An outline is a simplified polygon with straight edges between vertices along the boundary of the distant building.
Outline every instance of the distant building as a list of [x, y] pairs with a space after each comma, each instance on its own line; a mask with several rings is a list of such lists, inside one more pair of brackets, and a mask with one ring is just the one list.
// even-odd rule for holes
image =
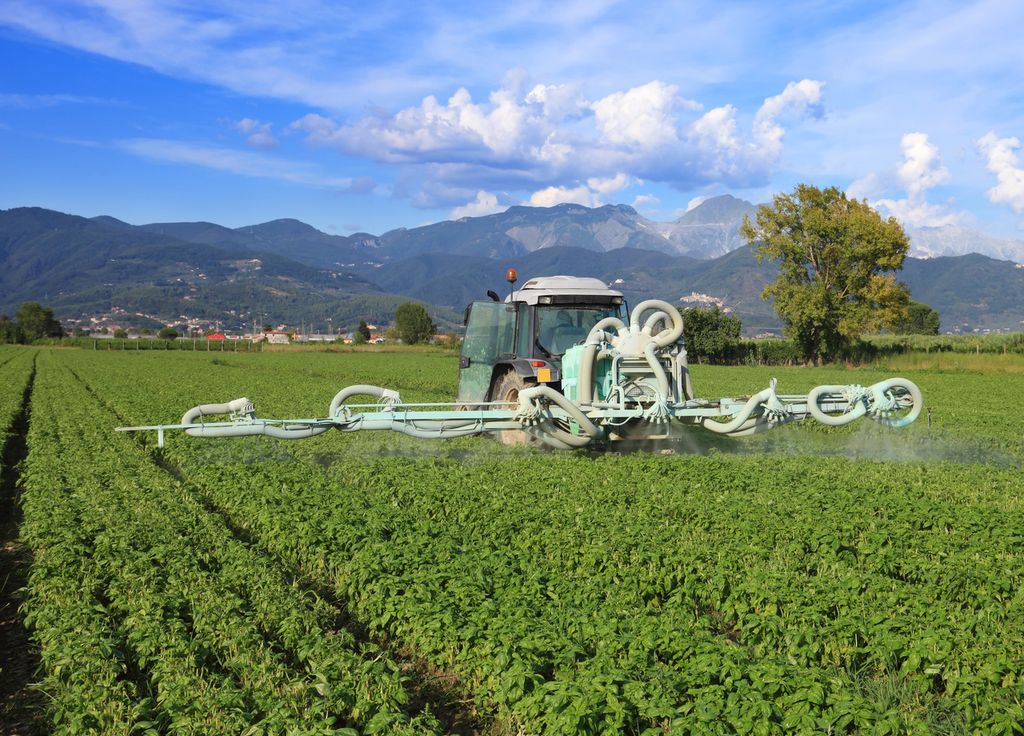
[[215, 332], [208, 335], [204, 338], [208, 340], [221, 341], [226, 340], [226, 335], [223, 333]]
[[278, 330], [265, 333], [268, 344], [290, 344], [290, 336], [288, 332]]

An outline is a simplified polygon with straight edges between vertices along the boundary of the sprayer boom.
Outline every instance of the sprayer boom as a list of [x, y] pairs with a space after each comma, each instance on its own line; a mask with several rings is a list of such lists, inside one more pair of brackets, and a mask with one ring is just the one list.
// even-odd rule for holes
[[[369, 385], [353, 385], [336, 393], [324, 418], [296, 419], [260, 419], [246, 397], [225, 403], [197, 405], [185, 413], [178, 424], [122, 427], [117, 431], [156, 431], [162, 447], [166, 430], [182, 430], [195, 437], [231, 437], [264, 435], [280, 439], [303, 439], [329, 431], [390, 430], [425, 439], [440, 439], [498, 432], [502, 436], [519, 433], [553, 448], [570, 449], [625, 440], [667, 438], [673, 425], [689, 426], [732, 437], [754, 434], [807, 418], [832, 426], [844, 425], [865, 416], [893, 429], [913, 423], [924, 406], [919, 388], [907, 379], [893, 378], [865, 387], [857, 385], [822, 385], [803, 395], [777, 395], [775, 379], [763, 390], [751, 396], [711, 400], [694, 398], [681, 337], [684, 323], [678, 311], [665, 301], [647, 300], [633, 310], [628, 324], [614, 316], [601, 318], [590, 329], [585, 340], [565, 351], [561, 359], [561, 379], [558, 383], [502, 381], [503, 394], [482, 402], [404, 403], [396, 391]], [[373, 403], [348, 403], [354, 397], [369, 397]], [[209, 417], [221, 417], [221, 421], [205, 421]]]

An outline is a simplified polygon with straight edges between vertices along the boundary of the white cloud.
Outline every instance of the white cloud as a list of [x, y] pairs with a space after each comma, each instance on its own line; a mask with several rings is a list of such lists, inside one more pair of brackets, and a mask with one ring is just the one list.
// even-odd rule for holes
[[548, 207], [563, 203], [573, 203], [591, 207], [596, 207], [606, 203], [605, 199], [607, 195], [614, 194], [630, 186], [630, 178], [622, 172], [608, 179], [591, 178], [584, 184], [575, 187], [551, 186], [533, 193], [528, 201], [531, 206]]
[[638, 210], [652, 210], [660, 203], [660, 199], [654, 195], [644, 194], [640, 194], [635, 197], [631, 206]]
[[1017, 214], [1024, 213], [1024, 169], [1018, 165], [1018, 158], [1014, 151], [1020, 147], [1021, 143], [1016, 137], [1000, 138], [992, 131], [977, 141], [978, 151], [985, 157], [987, 169], [997, 176], [997, 185], [986, 192], [990, 202], [1008, 204]]
[[278, 142], [271, 131], [272, 123], [264, 123], [251, 118], [243, 118], [235, 123], [234, 127], [246, 136], [246, 141], [248, 145], [256, 148], [267, 149], [275, 147]]
[[[941, 204], [929, 203], [927, 196], [928, 190], [950, 180], [950, 172], [941, 163], [938, 148], [930, 142], [927, 134], [920, 132], [913, 132], [902, 135], [901, 142], [903, 160], [895, 172], [895, 177], [907, 195], [902, 199], [881, 198], [871, 202], [874, 207], [884, 210], [888, 215], [895, 217], [905, 225], [913, 227], [940, 227], [958, 224], [963, 221], [965, 213], [953, 209], [952, 202]], [[885, 190], [879, 177], [872, 173], [854, 182], [848, 189], [850, 196], [876, 196]]]
[[700, 186], [712, 183], [746, 187], [766, 184], [782, 149], [783, 121], [797, 119], [819, 110], [823, 83], [808, 79], [788, 84], [781, 94], [766, 99], [757, 112], [750, 133], [741, 132], [735, 106], [721, 105], [693, 119], [701, 104], [679, 97], [677, 87], [655, 80], [587, 103], [577, 86], [561, 85], [526, 85], [522, 74], [513, 74], [484, 101], [476, 101], [466, 88], [458, 88], [444, 103], [430, 95], [418, 105], [390, 114], [378, 113], [343, 122], [312, 112], [291, 123], [290, 129], [304, 131], [309, 144], [334, 147], [348, 154], [406, 166], [405, 173], [414, 172], [423, 188], [462, 188], [471, 197], [477, 190], [514, 189], [549, 185], [535, 192], [545, 201], [594, 201], [599, 192], [578, 182], [613, 179], [618, 175], [685, 186]]
[[392, 117], [369, 116], [343, 126], [318, 114], [309, 114], [294, 122], [291, 128], [306, 131], [309, 142], [337, 147], [347, 152], [364, 155], [384, 161], [405, 162], [480, 162], [497, 163], [540, 158], [542, 149], [547, 145], [548, 156], [557, 158], [557, 149], [552, 153], [552, 134], [558, 121], [545, 116], [543, 101], [531, 103], [518, 101], [512, 90], [502, 88], [491, 93], [488, 103], [476, 103], [466, 88], [459, 88], [443, 105], [433, 96], [426, 97], [419, 106], [403, 109]]
[[275, 179], [306, 186], [340, 190], [348, 192], [366, 192], [374, 187], [364, 179], [339, 178], [327, 175], [312, 165], [290, 161], [257, 153], [166, 139], [137, 138], [118, 141], [116, 147], [131, 154], [152, 160], [181, 164], [193, 165], [250, 177]]
[[581, 87], [577, 84], [550, 85], [536, 84], [524, 100], [529, 103], [536, 103], [543, 106], [544, 114], [549, 118], [558, 120], [582, 117], [589, 112], [589, 107], [581, 92]]
[[872, 172], [852, 182], [846, 189], [846, 193], [849, 198], [860, 200], [861, 199], [872, 199], [878, 197], [884, 190], [876, 173]]
[[476, 199], [462, 206], [456, 207], [451, 212], [450, 218], [456, 220], [465, 217], [477, 217], [501, 212], [508, 208], [505, 206], [499, 205], [497, 195], [481, 190], [477, 192]]
[[951, 174], [940, 162], [938, 148], [928, 140], [928, 135], [920, 132], [906, 133], [901, 139], [904, 161], [897, 170], [898, 177], [905, 186], [909, 198], [914, 199], [924, 195], [925, 191], [949, 180]]
[[816, 80], [804, 79], [798, 82], [790, 82], [781, 94], [766, 99], [756, 114], [753, 125], [754, 140], [764, 156], [771, 157], [777, 156], [781, 150], [784, 131], [778, 120], [786, 115], [802, 117], [809, 113], [816, 117], [821, 115], [820, 105], [824, 83]]
[[622, 92], [613, 93], [592, 104], [596, 120], [596, 127], [603, 141], [614, 145], [633, 146], [647, 149], [674, 143], [678, 140], [675, 111], [677, 107], [695, 105], [676, 97], [678, 87], [655, 80], [644, 85]]

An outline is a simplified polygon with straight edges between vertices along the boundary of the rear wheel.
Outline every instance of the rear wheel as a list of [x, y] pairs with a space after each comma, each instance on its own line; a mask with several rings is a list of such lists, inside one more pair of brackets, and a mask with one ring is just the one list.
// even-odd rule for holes
[[[510, 405], [501, 407], [502, 409], [509, 408], [513, 409], [518, 407], [519, 393], [528, 386], [519, 374], [512, 370], [504, 373], [497, 379], [490, 400]], [[503, 430], [492, 433], [503, 444], [513, 446], [523, 446], [529, 443], [527, 435], [523, 430]]]

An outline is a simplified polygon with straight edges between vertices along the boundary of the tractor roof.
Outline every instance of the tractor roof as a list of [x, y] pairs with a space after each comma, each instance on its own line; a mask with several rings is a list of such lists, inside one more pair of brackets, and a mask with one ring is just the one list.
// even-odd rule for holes
[[597, 297], [602, 303], [614, 297], [622, 297], [621, 292], [611, 289], [599, 279], [595, 278], [559, 275], [532, 278], [526, 281], [521, 288], [515, 290], [514, 295], [507, 296], [506, 301], [515, 301], [536, 304], [541, 297], [571, 296], [576, 297]]

